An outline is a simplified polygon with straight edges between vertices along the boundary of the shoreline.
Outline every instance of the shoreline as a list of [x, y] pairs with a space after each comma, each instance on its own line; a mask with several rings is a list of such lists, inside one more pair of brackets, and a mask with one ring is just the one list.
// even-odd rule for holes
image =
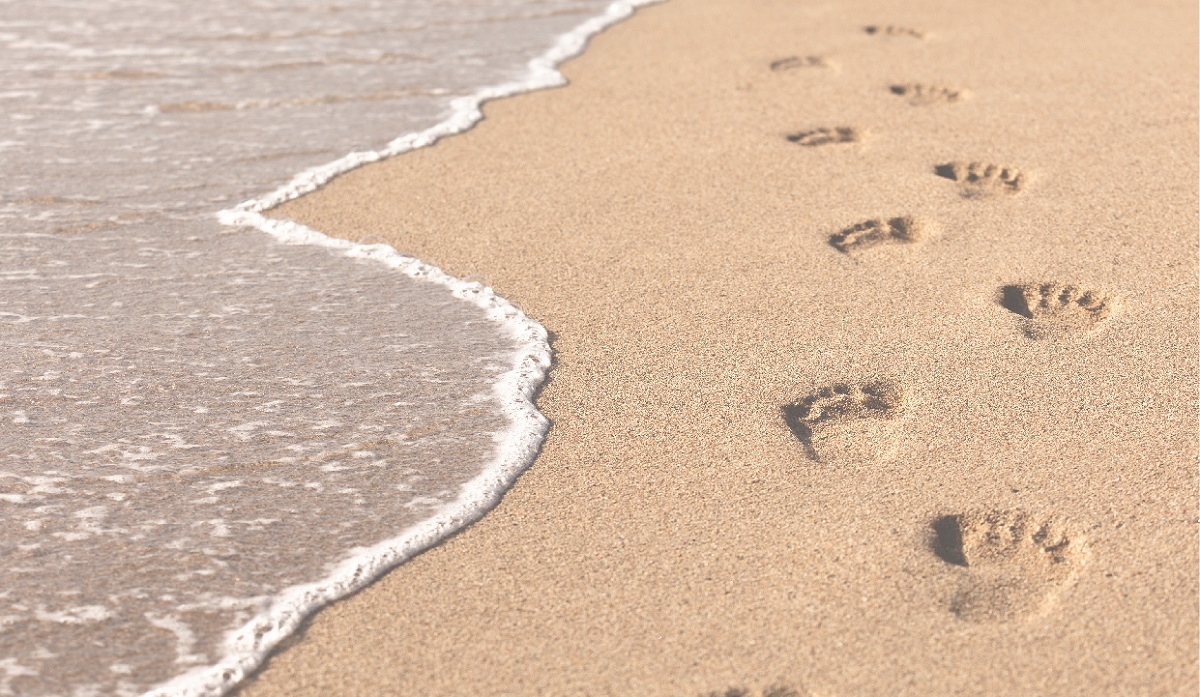
[[[555, 424], [535, 464], [482, 521], [324, 612], [239, 695], [429, 692], [429, 694], [694, 694], [785, 685], [801, 694], [1018, 694], [1173, 693], [1196, 681], [1195, 412], [1196, 196], [1194, 63], [1182, 70], [1177, 55], [1195, 55], [1193, 7], [1099, 10], [1085, 5], [952, 9], [931, 1], [896, 10], [872, 1], [829, 10], [678, 1], [650, 8], [595, 38], [584, 56], [562, 67], [571, 86], [486, 104], [486, 119], [467, 133], [345, 175], [272, 213], [353, 240], [370, 233], [459, 277], [476, 274], [553, 333], [557, 363], [537, 405]], [[1031, 321], [1003, 304], [1003, 288], [1054, 283], [1053, 291], [1111, 289], [1111, 312], [1059, 340], [1032, 340]], [[842, 251], [830, 239], [861, 224], [907, 217], [930, 221], [922, 239]], [[812, 442], [801, 443], [782, 412], [827, 388], [858, 402], [825, 402], [832, 422], [798, 411]], [[883, 380], [902, 386], [903, 398], [862, 399], [862, 388]], [[1000, 528], [1023, 530], [1008, 553], [979, 541]], [[1189, 177], [1161, 177], [1163, 161], [1188, 170]]]
[[[531, 404], [551, 361], [545, 329], [479, 284], [457, 279], [385, 245], [363, 245], [261, 217], [259, 210], [342, 170], [472, 125], [482, 99], [561, 83], [553, 63], [582, 48], [588, 34], [625, 15], [629, 6], [607, 0], [562, 0], [330, 7], [321, 2], [236, 4], [219, 1], [167, 12], [153, 2], [135, 14], [100, 5], [75, 8], [72, 23], [52, 23], [38, 6], [14, 8], [7, 18], [28, 30], [6, 37], [14, 139], [3, 144], [13, 195], [6, 196], [4, 335], [8, 363], [1, 398], [9, 407], [3, 502], [8, 515], [5, 626], [0, 694], [223, 694], [315, 609], [361, 588], [384, 570], [481, 516], [535, 456], [549, 424]], [[216, 211], [273, 188], [275, 194], [226, 212], [224, 230]]]
[[269, 612], [259, 614], [231, 634], [224, 643], [237, 649], [215, 662], [180, 674], [146, 692], [147, 697], [214, 694], [237, 690], [248, 675], [254, 675], [277, 647], [289, 645], [296, 631], [315, 613], [341, 599], [357, 593], [389, 570], [436, 546], [486, 515], [535, 459], [550, 426], [532, 400], [546, 381], [553, 356], [544, 328], [500, 296], [479, 283], [451, 276], [432, 265], [398, 252], [392, 247], [332, 237], [301, 224], [265, 217], [263, 212], [315, 191], [334, 178], [364, 165], [402, 155], [472, 128], [483, 116], [481, 107], [485, 102], [563, 85], [559, 64], [583, 52], [590, 38], [629, 17], [637, 7], [662, 0], [615, 0], [602, 12], [556, 38], [551, 47], [528, 63], [525, 78], [483, 88], [452, 103], [452, 114], [425, 130], [400, 136], [378, 150], [353, 152], [328, 163], [307, 169], [276, 190], [220, 211], [216, 217], [224, 227], [257, 229], [282, 244], [324, 247], [351, 258], [369, 259], [414, 279], [444, 286], [455, 297], [481, 309], [519, 345], [515, 361], [495, 385], [494, 392], [509, 425], [497, 440], [496, 454], [482, 472], [462, 485], [454, 500], [433, 515], [338, 562], [326, 577], [287, 588], [273, 596]]

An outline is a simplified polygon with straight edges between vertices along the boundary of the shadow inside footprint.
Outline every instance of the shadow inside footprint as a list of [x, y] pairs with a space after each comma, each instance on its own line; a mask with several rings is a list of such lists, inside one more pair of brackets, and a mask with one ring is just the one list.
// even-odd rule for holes
[[812, 443], [812, 430], [805, 419], [807, 408], [801, 401], [783, 407], [783, 416], [788, 427], [804, 446], [810, 459], [819, 460]]
[[944, 561], [953, 565], [967, 567], [967, 562], [964, 555], [960, 523], [956, 516], [942, 516], [934, 521], [932, 525], [935, 535], [933, 543], [933, 548], [936, 555]]
[[1000, 293], [999, 304], [1009, 311], [1028, 319], [1033, 317], [1027, 305], [1023, 287], [1018, 285], [1007, 285], [1001, 288]]
[[954, 181], [958, 181], [958, 176], [956, 172], [956, 163], [945, 163], [947, 164], [936, 165], [934, 168], [934, 172], [937, 176]]
[[1067, 522], [1057, 517], [1037, 517], [1022, 511], [984, 511], [938, 517], [933, 523], [932, 551], [943, 561], [961, 569], [962, 575], [950, 604], [950, 611], [962, 620], [979, 623], [998, 623], [1028, 620], [1046, 613], [1052, 608], [1062, 590], [1074, 580], [1087, 557], [1084, 539], [1073, 531]]

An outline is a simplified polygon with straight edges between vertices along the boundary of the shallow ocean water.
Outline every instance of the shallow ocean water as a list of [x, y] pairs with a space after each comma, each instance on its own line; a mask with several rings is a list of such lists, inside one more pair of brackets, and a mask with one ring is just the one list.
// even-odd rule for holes
[[[518, 373], [539, 378], [546, 356], [540, 329], [482, 289], [457, 285], [413, 262], [400, 269], [391, 250], [284, 244], [258, 230], [219, 225], [216, 212], [279, 187], [306, 169], [429, 127], [452, 115], [452, 100], [491, 85], [522, 79], [528, 61], [608, 4], [607, 0], [334, 2], [272, 0], [0, 2], [0, 122], [0, 290], [0, 550], [0, 694], [43, 695], [210, 694], [231, 686], [312, 608], [354, 588], [421, 547], [388, 548], [400, 534], [420, 529], [425, 543], [443, 536], [476, 515], [510, 482], [490, 470], [502, 455], [529, 459], [546, 425], [534, 411], [498, 386]], [[528, 446], [513, 455], [514, 433]]]

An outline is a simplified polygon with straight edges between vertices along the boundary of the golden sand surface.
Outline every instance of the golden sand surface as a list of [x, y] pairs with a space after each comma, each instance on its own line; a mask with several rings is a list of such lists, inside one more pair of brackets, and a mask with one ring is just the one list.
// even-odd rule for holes
[[538, 460], [486, 519], [318, 616], [241, 694], [253, 697], [307, 695], [1184, 695], [1197, 689], [1197, 298], [1197, 8], [1194, 2], [677, 0], [647, 9], [595, 39], [583, 57], [563, 67], [571, 86], [492, 103], [472, 132], [351, 173], [273, 213], [355, 241], [372, 234], [457, 276], [477, 275], [552, 331], [558, 361], [538, 403], [555, 425]]

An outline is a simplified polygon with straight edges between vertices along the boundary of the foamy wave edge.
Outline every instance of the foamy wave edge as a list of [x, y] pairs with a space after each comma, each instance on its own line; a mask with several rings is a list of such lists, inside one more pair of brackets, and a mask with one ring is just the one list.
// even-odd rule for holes
[[468, 130], [481, 120], [484, 102], [567, 84], [557, 65], [581, 53], [592, 36], [631, 16], [637, 7], [656, 4], [665, 0], [619, 0], [609, 5], [603, 14], [590, 18], [556, 40], [551, 49], [529, 62], [525, 79], [484, 88], [451, 102], [452, 115], [430, 128], [396, 138], [380, 150], [353, 152], [335, 161], [301, 172], [284, 186], [261, 198], [252, 199], [216, 214], [225, 226], [252, 227], [271, 235], [284, 244], [321, 246], [342, 251], [346, 256], [376, 260], [408, 276], [443, 285], [456, 297], [476, 305], [521, 343], [513, 368], [502, 375], [494, 387], [511, 427], [498, 437], [498, 454], [482, 473], [464, 486], [458, 498], [427, 519], [392, 538], [365, 549], [339, 564], [326, 579], [288, 588], [272, 599], [271, 609], [227, 636], [224, 656], [214, 665], [195, 668], [149, 690], [143, 697], [203, 697], [225, 694], [260, 666], [269, 653], [317, 609], [361, 589], [391, 569], [426, 550], [489, 512], [536, 456], [550, 424], [532, 402], [552, 363], [547, 330], [486, 286], [453, 277], [434, 266], [402, 254], [386, 244], [361, 244], [330, 236], [294, 222], [267, 218], [262, 212], [313, 191], [339, 175], [358, 167], [434, 144], [442, 138]]

